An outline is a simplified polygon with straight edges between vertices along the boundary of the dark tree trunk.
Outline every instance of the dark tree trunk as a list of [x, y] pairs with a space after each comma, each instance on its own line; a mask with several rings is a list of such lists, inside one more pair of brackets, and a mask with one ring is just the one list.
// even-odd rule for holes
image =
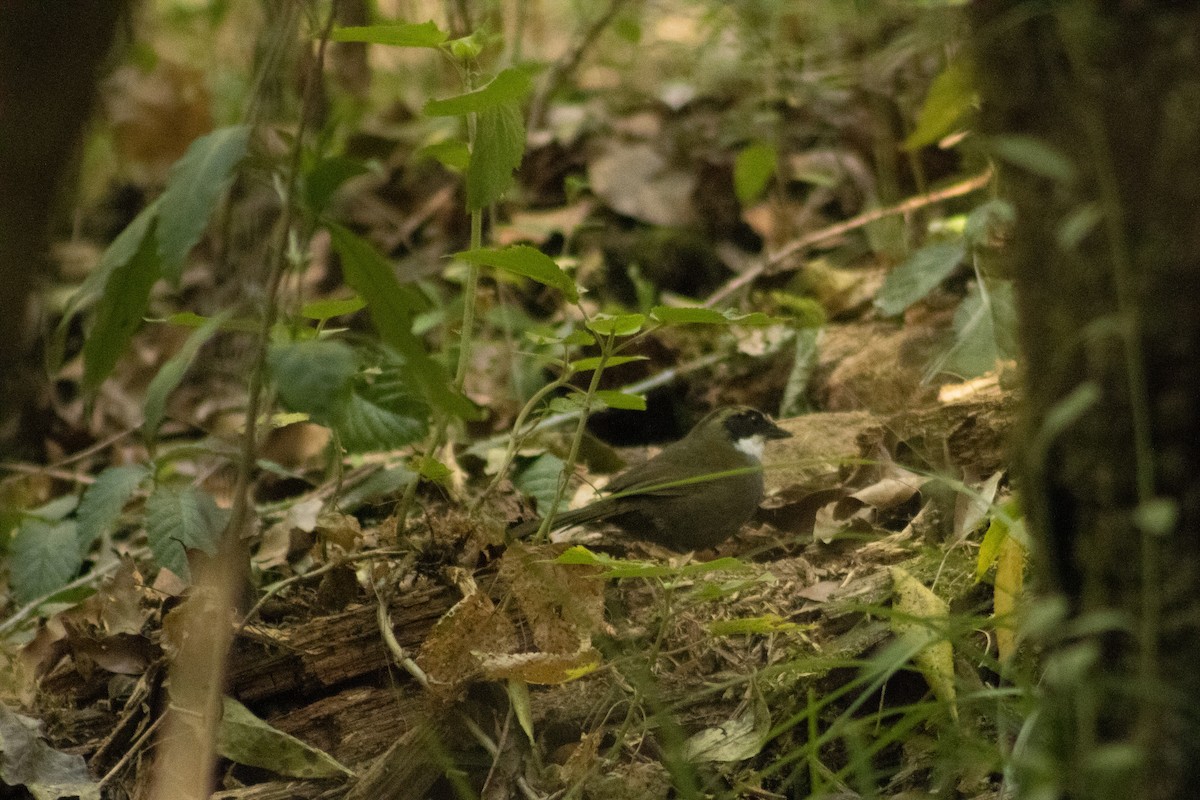
[[109, 51], [128, 0], [78, 0], [74, 2], [45, 2], [41, 0], [3, 0], [0, 4], [0, 453], [33, 455], [40, 443], [37, 433], [41, 387], [46, 385], [45, 375], [32, 348], [37, 329], [31, 301], [46, 266], [51, 223], [62, 188], [92, 106], [99, 66]]
[[[1051, 587], [1067, 597], [1070, 621], [1048, 662], [1045, 705], [1036, 739], [1049, 767], [1042, 775], [1068, 797], [1194, 798], [1200, 786], [1200, 6], [1194, 3], [1075, 0], [1064, 2], [974, 1], [971, 14], [985, 132], [1000, 165], [1000, 190], [1016, 207], [1018, 219], [1009, 250], [1018, 292], [1027, 383], [1022, 491], [1030, 521], [1039, 537]], [[1033, 789], [1037, 779], [1026, 775], [1024, 789]]]

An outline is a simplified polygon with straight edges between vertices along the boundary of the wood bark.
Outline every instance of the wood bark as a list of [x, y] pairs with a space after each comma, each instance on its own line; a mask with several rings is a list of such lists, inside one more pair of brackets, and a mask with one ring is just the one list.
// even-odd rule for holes
[[1017, 287], [1028, 398], [1023, 435], [1023, 496], [1030, 520], [1042, 543], [1048, 583], [1066, 598], [1070, 620], [1047, 665], [1047, 701], [1034, 742], [1051, 769], [1024, 777], [1023, 789], [1051, 788], [1063, 797], [1193, 798], [1200, 773], [1200, 643], [1194, 627], [1200, 615], [1200, 245], [1200, 9], [1193, 3], [1079, 1], [1051, 3], [976, 0], [970, 8], [984, 134], [1000, 168], [1000, 190], [1018, 212], [1009, 248], [1009, 267]]

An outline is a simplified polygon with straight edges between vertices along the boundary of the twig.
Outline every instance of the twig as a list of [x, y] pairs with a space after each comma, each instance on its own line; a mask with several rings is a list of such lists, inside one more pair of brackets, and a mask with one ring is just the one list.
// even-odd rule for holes
[[425, 690], [430, 690], [431, 682], [428, 676], [416, 663], [396, 638], [392, 627], [386, 599], [376, 591], [376, 610], [377, 624], [385, 644], [399, 665]]
[[527, 124], [530, 131], [541, 125], [547, 101], [562, 83], [578, 66], [584, 56], [628, 0], [611, 0], [609, 6], [588, 27], [575, 45], [552, 64], [531, 102]]
[[158, 728], [166, 716], [159, 716], [138, 737], [129, 747], [125, 754], [119, 760], [97, 783], [97, 790], [102, 789], [104, 785], [111, 781], [119, 772], [135, 755], [139, 753], [146, 741]]
[[978, 175], [934, 192], [914, 196], [892, 206], [872, 210], [806, 235], [789, 243], [754, 266], [729, 281], [706, 300], [705, 305], [709, 307], [717, 305], [734, 293], [763, 275], [776, 270], [781, 264], [794, 255], [816, 244], [888, 217], [910, 213], [921, 208], [974, 192], [986, 186], [994, 174], [990, 167]]

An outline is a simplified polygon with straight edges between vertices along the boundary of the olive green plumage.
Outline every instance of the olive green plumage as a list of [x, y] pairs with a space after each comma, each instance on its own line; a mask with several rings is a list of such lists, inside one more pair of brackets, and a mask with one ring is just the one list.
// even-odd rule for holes
[[[667, 446], [653, 458], [618, 475], [606, 486], [606, 496], [580, 509], [556, 514], [552, 528], [556, 530], [592, 522], [614, 523], [632, 536], [680, 551], [710, 548], [735, 534], [751, 518], [763, 497], [761, 457], [764, 440], [791, 436], [758, 410], [739, 405], [715, 410], [696, 425], [684, 438]], [[536, 519], [517, 525], [511, 532], [517, 537], [535, 532], [541, 521]]]

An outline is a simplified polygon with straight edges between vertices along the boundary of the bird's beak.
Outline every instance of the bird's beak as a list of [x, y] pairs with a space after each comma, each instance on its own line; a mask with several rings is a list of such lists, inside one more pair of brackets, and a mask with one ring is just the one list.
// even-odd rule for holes
[[773, 423], [772, 422], [770, 429], [767, 430], [764, 435], [768, 439], [778, 439], [791, 438], [792, 434], [784, 429]]

